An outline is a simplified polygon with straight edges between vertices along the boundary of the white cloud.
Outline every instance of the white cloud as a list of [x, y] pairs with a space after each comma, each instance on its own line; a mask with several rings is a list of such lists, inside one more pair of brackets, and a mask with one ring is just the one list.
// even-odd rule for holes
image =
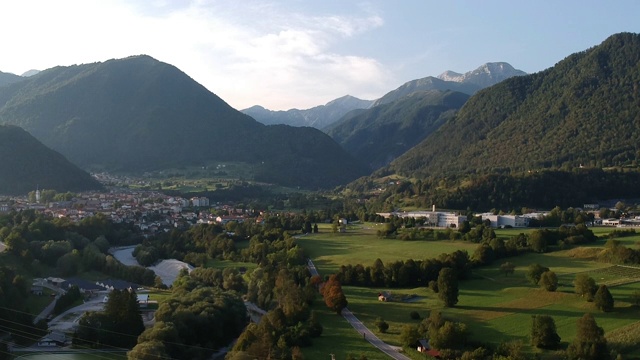
[[0, 71], [22, 72], [32, 68], [43, 69], [53, 66], [92, 62], [141, 54], [147, 54], [178, 67], [236, 108], [260, 104], [274, 109], [301, 108], [318, 105], [348, 93], [357, 96], [366, 96], [371, 93], [379, 94], [381, 83], [387, 76], [376, 59], [331, 51], [332, 46], [382, 25], [382, 18], [369, 12], [358, 15], [335, 14], [320, 16], [288, 11], [280, 6], [264, 2], [233, 2], [228, 4], [206, 1], [172, 3], [160, 1], [145, 5], [125, 1], [73, 0], [48, 1], [29, 0], [0, 4], [0, 33], [13, 35], [4, 39]]

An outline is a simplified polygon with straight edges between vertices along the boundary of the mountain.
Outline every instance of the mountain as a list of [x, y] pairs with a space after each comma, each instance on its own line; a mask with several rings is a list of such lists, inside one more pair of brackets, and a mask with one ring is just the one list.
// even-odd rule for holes
[[375, 169], [382, 167], [417, 144], [426, 137], [455, 115], [456, 111], [460, 109], [470, 96], [460, 92], [433, 90], [414, 92], [398, 100], [376, 106], [366, 110], [358, 110], [347, 114], [344, 118], [327, 128], [325, 132], [357, 159]]
[[14, 83], [22, 80], [24, 79], [20, 76], [13, 74], [9, 73], [5, 73], [0, 71], [0, 86], [2, 86]]
[[33, 69], [32, 69], [25, 72], [20, 76], [25, 77], [29, 77], [37, 74], [41, 71]]
[[613, 166], [636, 167], [640, 153], [640, 71], [640, 34], [623, 33], [611, 36], [598, 46], [569, 56], [549, 69], [531, 75], [512, 77], [496, 85], [478, 92], [467, 101], [455, 118], [445, 124], [418, 145], [394, 161], [388, 171], [414, 177], [443, 176], [459, 174], [534, 171], [542, 169], [575, 169], [579, 167], [602, 168]]
[[361, 166], [329, 137], [318, 130], [267, 126], [236, 110], [175, 67], [146, 56], [135, 56], [105, 62], [47, 69], [22, 81], [0, 88], [0, 123], [21, 126], [46, 145], [61, 153], [74, 163], [84, 168], [128, 172], [205, 165], [219, 161], [232, 161], [252, 164], [256, 171], [255, 180], [265, 181], [280, 179], [278, 184], [310, 188], [327, 187], [345, 183], [365, 173], [366, 169]]
[[365, 109], [370, 107], [374, 101], [360, 99], [347, 95], [329, 102], [325, 105], [317, 106], [306, 110], [292, 109], [285, 111], [275, 111], [269, 110], [257, 105], [240, 111], [267, 125], [278, 124], [284, 124], [294, 126], [310, 126], [318, 129], [322, 129], [336, 121], [350, 111], [357, 109]]
[[60, 192], [73, 191], [99, 190], [104, 187], [87, 173], [72, 164], [60, 154], [48, 148], [24, 130], [15, 126], [0, 126], [0, 175], [0, 194], [10, 195], [19, 194], [25, 194], [36, 189], [52, 189]]
[[505, 62], [494, 62], [492, 63], [486, 63], [474, 70], [461, 74], [451, 71], [447, 71], [438, 76], [438, 78], [444, 81], [471, 84], [476, 85], [481, 88], [485, 88], [496, 84], [511, 77], [527, 75], [524, 71], [518, 70], [514, 68], [509, 64]]
[[456, 91], [471, 95], [482, 89], [496, 84], [512, 76], [520, 76], [527, 73], [515, 69], [507, 63], [501, 62], [496, 63], [487, 63], [472, 71], [462, 74], [451, 71], [447, 71], [437, 77], [430, 76], [423, 78], [410, 81], [406, 83], [375, 101], [374, 106], [391, 102], [399, 99], [415, 91], [438, 90], [449, 90]]

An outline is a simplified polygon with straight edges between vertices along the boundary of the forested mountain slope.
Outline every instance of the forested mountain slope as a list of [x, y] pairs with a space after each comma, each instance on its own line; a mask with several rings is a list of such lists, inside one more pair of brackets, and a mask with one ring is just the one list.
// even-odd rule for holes
[[389, 170], [408, 176], [425, 177], [452, 174], [506, 172], [547, 168], [603, 167], [614, 166], [636, 166], [640, 153], [640, 38], [639, 34], [623, 33], [612, 36], [598, 46], [570, 56], [545, 71], [526, 76], [514, 77], [479, 92], [470, 98], [453, 120], [447, 123], [417, 146], [393, 162]]
[[11, 124], [21, 126], [45, 144], [61, 153], [74, 163], [84, 168], [127, 171], [152, 170], [193, 165], [206, 165], [216, 161], [239, 161], [254, 164], [257, 172], [254, 180], [265, 181], [281, 178], [279, 184], [312, 188], [333, 186], [345, 183], [364, 174], [366, 170], [326, 135], [318, 130], [265, 126], [236, 110], [175, 67], [146, 56], [136, 56], [98, 63], [48, 69], [20, 82], [0, 87], [0, 124]]
[[8, 195], [19, 194], [23, 195], [37, 188], [55, 190], [59, 192], [94, 190], [102, 189], [102, 185], [85, 172], [75, 166], [58, 153], [46, 147], [32, 136], [22, 129], [15, 126], [0, 126], [0, 194]]
[[355, 111], [346, 115], [343, 119], [326, 129], [327, 133], [357, 159], [375, 169], [384, 166], [417, 144], [431, 133], [435, 131], [456, 113], [468, 99], [469, 95], [458, 92], [448, 91], [431, 90], [413, 93], [393, 102], [382, 104], [366, 110]]
[[21, 81], [24, 79], [20, 76], [13, 74], [9, 73], [5, 73], [1, 71], [0, 72], [0, 86], [2, 86]]

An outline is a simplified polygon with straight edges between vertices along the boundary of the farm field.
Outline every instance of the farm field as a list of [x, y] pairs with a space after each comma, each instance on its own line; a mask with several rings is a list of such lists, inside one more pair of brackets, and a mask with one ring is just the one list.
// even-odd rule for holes
[[[448, 318], [465, 323], [470, 331], [470, 341], [498, 345], [501, 341], [522, 340], [526, 353], [539, 355], [543, 358], [553, 359], [553, 352], [542, 352], [529, 345], [531, 316], [540, 314], [553, 316], [563, 344], [567, 345], [576, 336], [576, 320], [588, 311], [593, 314], [599, 326], [603, 327], [611, 348], [622, 351], [626, 358], [640, 357], [640, 308], [633, 306], [632, 294], [640, 289], [640, 268], [618, 266], [594, 261], [593, 254], [606, 243], [605, 238], [588, 247], [570, 249], [542, 254], [532, 253], [496, 261], [490, 266], [474, 269], [472, 279], [460, 282], [459, 304], [452, 308], [444, 308], [437, 295], [427, 288], [401, 289], [364, 288], [345, 286], [344, 290], [349, 302], [349, 309], [384, 341], [392, 345], [400, 345], [400, 331], [405, 324], [416, 325], [420, 322], [410, 319], [410, 311], [416, 311], [425, 318], [431, 310], [440, 310]], [[377, 238], [375, 225], [366, 224], [361, 227], [351, 227], [346, 234], [320, 233], [299, 238], [298, 242], [313, 260], [322, 275], [333, 274], [341, 265], [360, 263], [369, 267], [377, 257], [385, 262], [412, 258], [420, 260], [461, 249], [472, 254], [477, 245], [458, 241], [406, 241]], [[573, 281], [577, 273], [586, 272], [599, 284], [607, 284], [615, 300], [615, 310], [609, 313], [599, 312], [594, 305], [574, 293]], [[529, 283], [525, 275], [528, 265], [535, 263], [548, 267], [558, 275], [559, 285], [557, 292], [547, 292]], [[417, 295], [414, 302], [379, 302], [376, 297], [380, 291], [388, 291], [395, 295]], [[341, 318], [348, 331], [335, 344], [348, 344], [363, 339]], [[495, 231], [499, 237], [507, 238], [536, 229], [503, 229]], [[515, 273], [507, 276], [500, 272], [499, 265], [506, 260], [516, 264]], [[324, 339], [314, 342], [313, 353], [305, 354], [307, 359], [325, 359], [311, 355], [323, 353]], [[391, 326], [385, 334], [378, 333], [375, 323], [380, 316]], [[629, 248], [638, 241], [634, 237], [620, 238]], [[597, 235], [604, 236], [614, 228], [598, 228]], [[405, 355], [422, 360], [423, 355], [410, 351]], [[388, 358], [380, 352], [376, 357], [366, 356], [370, 359]], [[340, 325], [331, 317], [331, 327]], [[326, 317], [322, 316], [323, 325]]]

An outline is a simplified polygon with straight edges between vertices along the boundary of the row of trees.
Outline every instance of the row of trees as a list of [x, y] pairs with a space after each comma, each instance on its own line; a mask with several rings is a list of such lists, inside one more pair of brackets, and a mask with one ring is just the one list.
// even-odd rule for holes
[[441, 254], [439, 257], [425, 260], [417, 260], [409, 259], [405, 261], [400, 260], [386, 264], [383, 263], [381, 259], [376, 259], [372, 266], [364, 266], [360, 264], [354, 265], [342, 265], [337, 273], [338, 280], [343, 284], [347, 285], [383, 287], [407, 287], [428, 286], [430, 282], [437, 281], [440, 271], [444, 268], [449, 268], [454, 269], [457, 277], [461, 279], [467, 278], [470, 273], [472, 262], [467, 252], [462, 250], [458, 250], [449, 254]]

